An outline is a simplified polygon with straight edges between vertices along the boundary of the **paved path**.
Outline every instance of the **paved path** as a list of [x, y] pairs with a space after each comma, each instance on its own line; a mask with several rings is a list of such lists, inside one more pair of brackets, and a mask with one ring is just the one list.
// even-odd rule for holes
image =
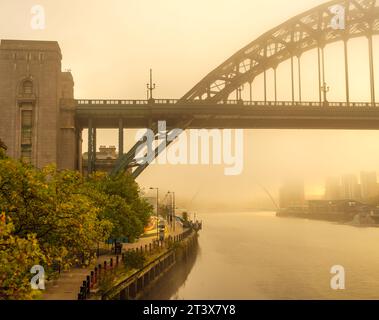
[[[93, 265], [92, 267], [80, 268], [72, 268], [68, 271], [62, 272], [58, 280], [54, 280], [46, 284], [46, 291], [43, 293], [42, 298], [44, 300], [77, 300], [77, 296], [79, 292], [81, 286], [83, 282], [93, 269]], [[131, 244], [124, 244], [122, 249], [126, 250], [136, 248], [153, 242], [157, 238], [155, 236], [151, 237], [141, 238], [138, 242]], [[105, 263], [103, 261], [110, 261], [110, 258], [114, 258], [115, 261], [115, 255], [102, 255], [97, 260], [96, 265]], [[170, 235], [177, 235], [182, 233], [183, 231], [181, 224], [177, 223], [175, 230], [171, 230]]]

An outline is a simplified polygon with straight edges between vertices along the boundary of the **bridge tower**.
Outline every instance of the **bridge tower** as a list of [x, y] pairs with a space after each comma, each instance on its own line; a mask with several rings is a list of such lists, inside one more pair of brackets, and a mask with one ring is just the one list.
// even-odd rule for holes
[[0, 137], [8, 147], [7, 154], [16, 159], [22, 158], [26, 161], [38, 167], [42, 167], [48, 164], [55, 163], [59, 169], [78, 169], [78, 134], [75, 129], [75, 122], [74, 83], [71, 72], [61, 72], [61, 61], [62, 57], [60, 48], [57, 42], [47, 41], [2, 40], [0, 46]]

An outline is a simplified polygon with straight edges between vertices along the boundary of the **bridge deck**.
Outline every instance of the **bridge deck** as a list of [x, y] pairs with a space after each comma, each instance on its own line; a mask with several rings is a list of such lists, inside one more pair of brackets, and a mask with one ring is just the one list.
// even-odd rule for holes
[[207, 101], [187, 101], [171, 99], [159, 99], [155, 100], [75, 100], [77, 122], [80, 127], [86, 128], [88, 124], [88, 119], [92, 117], [94, 125], [98, 128], [118, 128], [120, 118], [124, 120], [125, 128], [140, 128], [149, 127], [151, 123], [160, 120], [166, 120], [169, 126], [175, 127], [176, 123], [182, 119], [193, 119], [189, 128], [203, 128], [210, 129], [214, 128], [275, 129], [379, 129], [379, 104], [363, 103], [330, 102], [326, 104], [318, 102], [302, 102], [280, 101], [276, 102], [270, 101], [229, 101], [214, 103]]

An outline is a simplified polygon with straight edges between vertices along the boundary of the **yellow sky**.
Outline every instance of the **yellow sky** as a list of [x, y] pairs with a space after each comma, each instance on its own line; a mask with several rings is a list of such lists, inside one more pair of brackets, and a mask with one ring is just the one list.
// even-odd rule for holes
[[[62, 67], [71, 69], [75, 80], [75, 98], [145, 98], [149, 67], [153, 68], [157, 85], [156, 96], [178, 98], [183, 95], [204, 76], [238, 50], [265, 32], [292, 17], [325, 2], [321, 0], [151, 0], [68, 0], [64, 1], [42, 0], [37, 2], [28, 0], [0, 0], [0, 39], [19, 39], [58, 40], [63, 54]], [[277, 185], [283, 179], [292, 175], [303, 176], [308, 184], [319, 190], [325, 177], [331, 174], [357, 173], [361, 170], [379, 170], [379, 132], [313, 131], [286, 131], [262, 130], [245, 132], [245, 170], [243, 175], [236, 177], [224, 177], [222, 167], [170, 167], [162, 166], [149, 168], [138, 181], [145, 186], [160, 186], [164, 190], [176, 190], [180, 197], [193, 200], [191, 205], [199, 204], [203, 201], [250, 204], [254, 198], [266, 198], [265, 194], [256, 186], [256, 182], [266, 184], [275, 194]], [[351, 82], [351, 100], [369, 100], [369, 88], [367, 58], [367, 40], [361, 39], [350, 42]], [[326, 49], [327, 81], [331, 88], [330, 100], [344, 100], [343, 63], [340, 43]], [[317, 96], [315, 57], [312, 52], [303, 57], [303, 99], [314, 100]], [[32, 30], [30, 26], [31, 7], [36, 4], [44, 6], [46, 13], [46, 30]], [[288, 64], [283, 64], [278, 72], [279, 99], [289, 99]], [[117, 145], [116, 131], [102, 131], [98, 138], [99, 144]], [[255, 99], [262, 99], [262, 80], [258, 78], [254, 85]], [[133, 144], [133, 133], [126, 131], [126, 146]], [[379, 51], [379, 41], [377, 36], [374, 40], [376, 57]], [[376, 87], [379, 101], [379, 75]], [[379, 73], [378, 60], [374, 68]], [[191, 200], [182, 205], [190, 206]]]

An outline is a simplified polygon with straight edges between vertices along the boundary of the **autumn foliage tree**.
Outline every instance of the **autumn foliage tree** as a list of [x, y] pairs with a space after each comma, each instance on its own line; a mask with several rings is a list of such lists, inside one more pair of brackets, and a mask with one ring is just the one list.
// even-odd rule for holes
[[88, 185], [89, 197], [93, 198], [95, 202], [101, 204], [100, 217], [113, 222], [113, 228], [111, 234], [111, 238], [116, 239], [126, 237], [132, 241], [140, 236], [144, 232], [144, 227], [148, 224], [149, 218], [152, 214], [153, 208], [147, 201], [140, 196], [141, 192], [138, 185], [130, 175], [119, 175], [115, 177], [110, 177], [103, 173], [98, 173], [91, 176], [87, 181]]
[[152, 209], [141, 197], [138, 186], [130, 176], [120, 176], [114, 179], [101, 174], [86, 178], [74, 171], [58, 171], [54, 165], [40, 170], [24, 162], [11, 159], [0, 153], [0, 211], [3, 215], [0, 226], [0, 298], [28, 299], [33, 297], [30, 287], [30, 268], [37, 264], [43, 265], [48, 276], [59, 266], [63, 269], [79, 264], [88, 264], [95, 256], [97, 244], [113, 237], [122, 237], [137, 238], [142, 234]]

